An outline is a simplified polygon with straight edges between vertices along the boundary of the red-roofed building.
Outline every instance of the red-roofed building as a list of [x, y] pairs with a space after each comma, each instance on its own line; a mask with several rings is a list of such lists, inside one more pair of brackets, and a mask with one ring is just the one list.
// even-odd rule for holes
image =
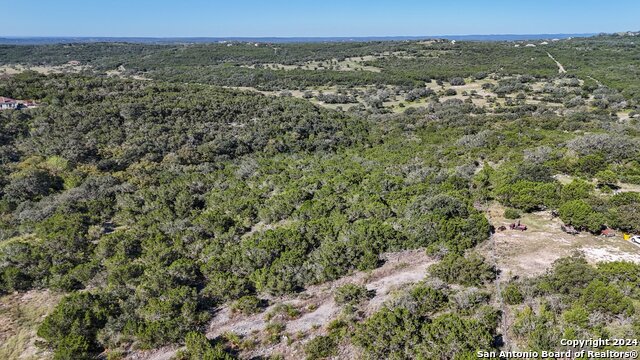
[[0, 97], [0, 110], [12, 109], [16, 109], [20, 106], [19, 105], [17, 101], [13, 99], [5, 97]]

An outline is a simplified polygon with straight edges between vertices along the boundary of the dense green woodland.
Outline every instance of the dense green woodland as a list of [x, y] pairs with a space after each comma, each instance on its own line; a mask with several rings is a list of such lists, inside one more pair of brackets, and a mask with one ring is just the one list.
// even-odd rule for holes
[[[252, 43], [172, 45], [118, 44], [112, 43], [22, 46], [0, 45], [0, 64], [61, 65], [73, 60], [101, 71], [112, 70], [122, 66], [127, 74], [136, 74], [163, 81], [200, 83], [230, 86], [250, 86], [266, 90], [304, 89], [310, 86], [336, 85], [349, 86], [386, 84], [408, 86], [415, 86], [434, 79], [447, 80], [455, 76], [467, 77], [481, 72], [507, 75], [524, 74], [550, 78], [558, 73], [553, 63], [546, 55], [549, 51], [573, 74], [592, 84], [598, 81], [621, 92], [629, 97], [640, 98], [640, 45], [635, 37], [603, 35], [592, 38], [555, 42], [542, 47], [514, 47], [513, 42], [469, 42], [453, 45], [446, 41], [425, 44], [417, 41], [305, 44], [261, 44], [257, 47]], [[365, 64], [382, 68], [380, 73], [365, 71], [336, 71], [330, 68], [283, 71], [266, 68], [249, 69], [241, 66], [267, 64], [302, 65], [307, 62], [330, 60], [339, 61], [348, 58], [362, 58]]]
[[[366, 290], [347, 287], [337, 294], [348, 315], [327, 325], [327, 332], [304, 345], [308, 358], [335, 356], [339, 345], [352, 344], [367, 358], [472, 359], [476, 351], [501, 348], [501, 309], [496, 308], [494, 280], [500, 271], [473, 249], [494, 231], [481, 209], [494, 200], [514, 211], [557, 210], [562, 220], [583, 231], [598, 233], [606, 226], [629, 232], [640, 232], [640, 193], [614, 193], [618, 183], [640, 184], [639, 130], [637, 117], [621, 122], [608, 104], [637, 112], [639, 47], [626, 38], [597, 37], [552, 45], [556, 58], [568, 65], [569, 75], [562, 75], [540, 47], [517, 56], [509, 43], [431, 44], [432, 50], [447, 51], [445, 57], [385, 57], [369, 61], [384, 72], [244, 69], [233, 64], [290, 63], [367, 55], [390, 51], [418, 52], [418, 42], [282, 45], [269, 47], [208, 45], [168, 46], [105, 44], [0, 47], [1, 62], [61, 64], [73, 59], [96, 66], [98, 73], [44, 75], [28, 72], [0, 79], [0, 95], [21, 99], [36, 99], [42, 106], [24, 111], [0, 111], [0, 294], [46, 288], [67, 294], [37, 331], [56, 359], [92, 358], [105, 351], [114, 358], [134, 349], [151, 349], [170, 344], [186, 344], [179, 359], [229, 359], [240, 355], [229, 339], [208, 340], [203, 334], [217, 308], [232, 303], [242, 313], [258, 312], [262, 299], [300, 292], [309, 286], [381, 266], [382, 253], [421, 248], [439, 260], [422, 283], [416, 284], [367, 319], [357, 315], [358, 304], [367, 300]], [[579, 255], [557, 261], [544, 277], [511, 280], [501, 296], [518, 314], [509, 337], [532, 349], [557, 349], [560, 338], [637, 337], [640, 332], [640, 265], [619, 262], [590, 265]], [[468, 77], [480, 72], [567, 79], [591, 75], [609, 87], [587, 82], [555, 100], [595, 97], [593, 102], [561, 115], [543, 101], [538, 104], [513, 103], [491, 112], [462, 100], [431, 101], [398, 114], [381, 114], [361, 106], [349, 112], [322, 108], [298, 98], [270, 96], [218, 87], [226, 85], [296, 90], [310, 85], [416, 84], [455, 77]], [[107, 78], [98, 72], [121, 65], [133, 74], [143, 73], [154, 81]], [[500, 84], [509, 95], [529, 80], [519, 77]], [[574, 180], [562, 185], [552, 175], [569, 174]], [[575, 51], [575, 46], [594, 49], [585, 54]]]

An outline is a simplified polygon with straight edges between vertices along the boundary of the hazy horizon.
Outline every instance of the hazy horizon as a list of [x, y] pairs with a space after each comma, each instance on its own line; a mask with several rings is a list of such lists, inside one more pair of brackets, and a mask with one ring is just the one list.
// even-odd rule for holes
[[597, 0], [586, 0], [578, 4], [548, 0], [532, 2], [514, 2], [505, 0], [483, 1], [460, 0], [454, 3], [408, 0], [399, 2], [379, 1], [373, 3], [361, 0], [350, 1], [346, 3], [335, 0], [327, 0], [321, 3], [294, 2], [277, 0], [266, 3], [253, 0], [243, 0], [232, 2], [193, 0], [186, 0], [178, 4], [164, 0], [142, 0], [134, 2], [121, 0], [88, 2], [76, 0], [62, 0], [55, 2], [36, 0], [15, 7], [7, 0], [0, 0], [0, 7], [15, 9], [16, 16], [5, 16], [0, 26], [0, 34], [4, 37], [126, 37], [147, 38], [214, 37], [218, 38], [235, 37], [278, 37], [282, 38], [311, 37], [370, 37], [491, 35], [576, 34], [611, 33], [638, 29], [636, 15], [640, 10], [640, 3], [628, 0], [610, 0], [605, 6]]
[[74, 36], [70, 37], [58, 36], [0, 36], [0, 45], [35, 45], [69, 43], [79, 43], [83, 44], [94, 43], [121, 43], [162, 44], [191, 44], [196, 43], [200, 44], [232, 42], [267, 43], [335, 43], [381, 41], [412, 41], [428, 39], [438, 39], [462, 41], [534, 41], [556, 39], [564, 39], [596, 36], [598, 33], [589, 33], [585, 34], [480, 34], [458, 35], [434, 35], [412, 36], [374, 36], [352, 37], [92, 37]]
[[260, 35], [252, 36], [249, 35], [245, 36], [214, 36], [192, 36], [188, 35], [180, 36], [135, 36], [137, 35], [125, 36], [99, 35], [98, 36], [88, 35], [7, 35], [0, 34], [0, 38], [113, 38], [170, 39], [190, 38], [217, 39], [241, 39], [264, 38], [281, 38], [285, 39], [290, 38], [342, 38], [346, 39], [351, 38], [435, 38], [455, 37], [476, 36], [529, 36], [533, 35], [537, 36], [548, 35], [586, 35], [609, 34], [627, 32], [634, 32], [637, 30], [630, 29], [611, 32], [598, 31], [579, 33], [481, 33], [449, 34], [430, 34], [408, 35], [396, 35], [392, 34], [386, 35], [365, 35], [351, 36], [347, 35], [325, 36], [320, 35], [316, 36], [264, 36]]

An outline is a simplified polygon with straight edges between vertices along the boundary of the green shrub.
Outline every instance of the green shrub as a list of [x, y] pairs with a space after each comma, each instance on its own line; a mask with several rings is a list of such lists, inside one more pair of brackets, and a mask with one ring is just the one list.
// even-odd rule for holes
[[83, 336], [71, 334], [60, 339], [58, 346], [54, 352], [54, 360], [86, 360], [95, 358], [90, 351], [91, 344]]
[[13, 266], [8, 266], [3, 269], [0, 269], [0, 293], [5, 292], [10, 292], [30, 289], [32, 281], [28, 275], [22, 270], [17, 267]]
[[629, 205], [622, 205], [609, 210], [609, 218], [610, 226], [628, 233], [640, 233], [640, 202]]
[[327, 330], [330, 336], [334, 337], [336, 339], [340, 339], [347, 335], [349, 328], [349, 324], [347, 321], [340, 319], [336, 319], [331, 321], [327, 324]]
[[265, 327], [265, 332], [267, 336], [267, 341], [272, 344], [280, 343], [282, 334], [286, 328], [285, 324], [278, 322], [269, 322]]
[[558, 185], [553, 183], [536, 182], [524, 180], [521, 180], [514, 183], [500, 186], [495, 190], [496, 197], [502, 204], [508, 206], [527, 212], [538, 210], [555, 205], [557, 201]]
[[587, 230], [591, 232], [596, 233], [600, 231], [606, 221], [605, 217], [601, 213], [597, 212], [587, 203], [583, 200], [572, 200], [561, 205], [558, 211], [561, 219], [566, 223], [583, 230]]
[[438, 263], [428, 268], [431, 274], [449, 283], [454, 283], [471, 286], [478, 286], [496, 279], [497, 273], [496, 268], [492, 265], [486, 263], [483, 257], [475, 253], [466, 257], [456, 254], [450, 254], [446, 256]]
[[487, 239], [490, 234], [490, 225], [484, 215], [472, 208], [471, 204], [452, 192], [451, 194], [440, 194], [433, 196], [425, 195], [417, 196], [408, 205], [406, 209], [406, 216], [403, 222], [403, 228], [408, 240], [404, 246], [418, 247], [423, 246], [434, 246], [438, 248], [443, 246], [454, 252], [462, 252]]
[[[204, 325], [209, 314], [202, 308], [198, 298], [197, 290], [193, 287], [186, 286], [166, 281], [171, 278], [161, 269], [157, 269], [153, 276], [148, 273], [144, 287], [157, 296], [150, 296], [139, 290], [137, 294], [139, 300], [145, 302], [139, 306], [137, 314], [140, 320], [136, 323], [135, 334], [141, 347], [151, 348], [182, 341], [189, 331], [194, 331]], [[180, 271], [170, 266], [166, 270]]]
[[614, 172], [610, 170], [604, 170], [596, 173], [595, 176], [597, 180], [598, 184], [598, 186], [602, 187], [615, 188], [618, 181], [618, 175]]
[[571, 256], [573, 257], [562, 258], [555, 261], [552, 268], [545, 275], [538, 279], [538, 289], [544, 293], [551, 294], [560, 294], [576, 296], [581, 294], [582, 289], [598, 275], [595, 269], [587, 263], [586, 259], [582, 256]]
[[337, 355], [337, 344], [333, 338], [329, 336], [317, 336], [309, 341], [305, 346], [304, 349], [306, 355], [309, 360], [323, 359]]
[[521, 304], [524, 300], [524, 296], [517, 285], [514, 283], [509, 283], [502, 292], [502, 295], [505, 302], [510, 305], [514, 305]]
[[61, 178], [57, 176], [53, 176], [49, 173], [45, 171], [37, 169], [30, 169], [23, 172], [18, 176], [14, 177], [8, 185], [4, 189], [4, 195], [10, 202], [17, 203], [29, 200], [37, 200], [51, 193], [63, 189], [63, 182]]
[[573, 172], [590, 178], [603, 168], [607, 166], [606, 159], [602, 155], [598, 154], [588, 154], [590, 155], [585, 155], [578, 158], [573, 165]]
[[484, 79], [489, 75], [485, 72], [478, 72], [473, 75], [473, 76], [476, 80], [480, 80]]
[[610, 262], [602, 262], [597, 264], [597, 269], [600, 276], [607, 282], [621, 285], [625, 285], [627, 284], [633, 287], [639, 287], [640, 283], [640, 264], [623, 261], [614, 261]]
[[527, 306], [521, 311], [517, 311], [513, 327], [513, 331], [517, 336], [525, 339], [528, 347], [534, 350], [539, 351], [546, 348], [554, 348], [559, 341], [560, 334], [558, 330], [555, 326], [555, 318], [554, 313], [549, 310], [547, 306], [543, 303], [536, 315], [531, 307]]
[[610, 284], [606, 284], [599, 280], [594, 280], [585, 288], [581, 297], [580, 301], [586, 308], [590, 312], [598, 311], [612, 315], [624, 314], [630, 316], [634, 310], [633, 304], [629, 298], [625, 297], [617, 287]]
[[583, 180], [576, 179], [572, 181], [572, 182], [562, 186], [560, 193], [561, 200], [565, 202], [573, 200], [584, 199], [589, 198], [593, 192], [595, 186]]
[[521, 215], [517, 210], [510, 208], [508, 208], [504, 210], [504, 217], [507, 219], [517, 219], [521, 217]]
[[487, 314], [489, 316], [478, 319], [470, 318], [466, 318], [454, 313], [449, 313], [438, 316], [431, 322], [425, 324], [422, 328], [421, 334], [423, 338], [417, 345], [417, 358], [426, 359], [470, 359], [475, 356], [475, 352], [479, 349], [489, 351], [493, 348], [493, 344], [497, 322], [497, 318], [492, 314]]
[[289, 304], [276, 304], [270, 312], [266, 314], [265, 319], [269, 321], [276, 317], [279, 317], [288, 320], [299, 318], [301, 314], [300, 310]]
[[233, 313], [240, 313], [244, 315], [250, 315], [259, 313], [265, 309], [266, 305], [266, 301], [252, 295], [248, 295], [242, 297], [231, 304], [230, 308]]
[[446, 306], [448, 301], [447, 295], [441, 290], [435, 289], [431, 287], [420, 284], [411, 289], [409, 293], [414, 303], [416, 311], [419, 315], [427, 315], [440, 310]]
[[85, 358], [91, 354], [102, 352], [103, 348], [97, 339], [97, 334], [106, 324], [109, 316], [117, 313], [116, 309], [104, 296], [88, 293], [75, 293], [62, 299], [52, 312], [47, 316], [37, 331], [38, 336], [44, 339], [49, 346], [54, 349], [55, 357], [61, 359]]
[[235, 358], [225, 351], [220, 344], [213, 345], [209, 339], [207, 339], [205, 335], [197, 332], [189, 332], [185, 337], [185, 344], [186, 350], [177, 357], [181, 360], [232, 360]]
[[412, 345], [417, 343], [420, 338], [420, 327], [422, 322], [420, 318], [413, 315], [406, 309], [402, 308], [391, 310], [385, 307], [371, 316], [362, 323], [357, 326], [353, 339], [354, 344], [363, 348], [368, 357], [372, 359], [405, 358], [411, 358], [415, 357], [415, 349]]
[[337, 288], [334, 297], [335, 302], [340, 305], [350, 304], [353, 305], [360, 303], [367, 300], [372, 297], [375, 291], [371, 292], [367, 290], [365, 286], [361, 285], [351, 284], [346, 284]]
[[563, 313], [563, 318], [568, 324], [582, 328], [587, 328], [589, 324], [589, 312], [582, 306], [578, 305], [574, 305]]
[[455, 78], [451, 78], [450, 81], [449, 81], [452, 86], [460, 86], [465, 85], [465, 80], [461, 77], [453, 77]]
[[208, 282], [206, 286], [203, 290], [204, 294], [216, 302], [222, 302], [240, 298], [240, 297], [249, 295], [252, 291], [252, 287], [250, 283], [249, 279], [225, 272], [211, 272], [208, 277]]

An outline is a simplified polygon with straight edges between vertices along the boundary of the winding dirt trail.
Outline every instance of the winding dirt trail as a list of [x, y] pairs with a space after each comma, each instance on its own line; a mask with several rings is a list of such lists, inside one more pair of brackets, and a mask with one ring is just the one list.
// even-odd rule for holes
[[597, 82], [595, 83], [599, 86], [603, 86], [602, 82], [601, 82], [593, 77], [591, 76], [587, 76], [587, 77], [595, 82]]
[[547, 55], [555, 62], [558, 67], [558, 72], [561, 74], [566, 73], [566, 71], [563, 65], [559, 62], [548, 52], [547, 51]]
[[339, 279], [319, 285], [309, 286], [304, 292], [291, 296], [287, 296], [275, 299], [274, 304], [266, 309], [263, 313], [245, 317], [233, 315], [228, 307], [223, 307], [211, 321], [207, 334], [208, 338], [214, 338], [226, 332], [232, 332], [242, 335], [248, 335], [254, 332], [263, 330], [267, 323], [264, 315], [274, 308], [278, 303], [286, 303], [303, 309], [312, 303], [316, 309], [303, 314], [300, 318], [288, 321], [286, 325], [287, 332], [294, 333], [301, 331], [308, 331], [317, 326], [326, 324], [340, 313], [341, 307], [334, 302], [333, 298], [336, 288], [347, 283], [352, 283], [364, 285], [370, 290], [375, 290], [375, 297], [371, 299], [364, 312], [370, 314], [378, 310], [389, 297], [394, 290], [405, 285], [421, 281], [427, 274], [427, 267], [436, 261], [427, 255], [423, 249], [384, 254], [386, 261], [384, 265], [370, 272], [357, 272]]
[[[347, 283], [352, 283], [366, 286], [368, 290], [375, 290], [375, 295], [362, 310], [369, 315], [380, 309], [387, 300], [391, 298], [396, 290], [408, 285], [419, 282], [427, 276], [427, 268], [437, 261], [433, 258], [427, 255], [424, 249], [418, 249], [385, 254], [381, 257], [386, 261], [381, 267], [368, 272], [358, 271], [336, 280], [317, 285], [310, 286], [303, 292], [297, 294], [271, 299], [273, 303], [263, 313], [247, 316], [233, 314], [228, 306], [222, 307], [210, 322], [206, 335], [210, 339], [215, 338], [227, 332], [233, 333], [243, 336], [255, 335], [263, 331], [269, 322], [264, 316], [274, 309], [277, 304], [286, 303], [304, 311], [299, 318], [285, 321], [287, 334], [296, 334], [302, 332], [309, 334], [309, 338], [322, 332], [322, 326], [337, 318], [342, 310], [341, 306], [335, 303], [334, 298], [336, 288]], [[127, 360], [168, 360], [174, 356], [181, 347], [166, 347], [150, 351], [141, 351], [135, 352], [126, 357]], [[280, 353], [285, 354], [287, 359], [301, 358], [302, 353], [294, 353], [290, 346], [284, 342], [280, 344], [246, 352], [244, 355], [250, 358], [257, 357], [266, 357], [273, 353]]]

